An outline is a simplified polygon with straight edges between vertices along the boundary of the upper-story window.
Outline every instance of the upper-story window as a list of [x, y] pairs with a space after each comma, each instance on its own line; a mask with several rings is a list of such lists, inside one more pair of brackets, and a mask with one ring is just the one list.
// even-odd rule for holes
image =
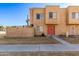
[[39, 13], [37, 14], [36, 15], [36, 19], [40, 19], [38, 20], [43, 19], [44, 19], [44, 14], [40, 13]]
[[79, 12], [72, 12], [72, 19], [79, 19]]
[[57, 19], [57, 12], [49, 12], [49, 19]]
[[75, 19], [75, 12], [73, 12], [72, 15], [72, 19]]

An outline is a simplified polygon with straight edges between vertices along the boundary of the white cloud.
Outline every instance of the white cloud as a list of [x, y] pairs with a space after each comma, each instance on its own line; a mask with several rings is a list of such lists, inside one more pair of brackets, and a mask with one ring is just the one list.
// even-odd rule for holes
[[71, 6], [79, 6], [79, 2], [77, 3], [69, 3], [66, 5]]

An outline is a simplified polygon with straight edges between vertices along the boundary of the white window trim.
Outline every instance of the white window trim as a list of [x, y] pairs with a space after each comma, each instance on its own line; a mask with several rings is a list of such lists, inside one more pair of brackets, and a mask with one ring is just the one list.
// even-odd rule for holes
[[37, 31], [38, 32], [43, 32], [43, 27], [42, 26], [38, 26], [36, 27]]
[[[75, 20], [79, 19], [79, 12], [73, 12], [72, 15], [72, 19], [77, 19]], [[73, 15], [73, 13], [74, 13], [74, 14]]]
[[37, 13], [35, 18], [37, 19], [37, 14], [40, 14], [40, 19], [37, 20], [40, 20], [44, 19], [44, 14], [42, 13]]
[[57, 19], [57, 12], [48, 12], [51, 13], [52, 13], [52, 18], [50, 18], [50, 14], [49, 15], [49, 19]]

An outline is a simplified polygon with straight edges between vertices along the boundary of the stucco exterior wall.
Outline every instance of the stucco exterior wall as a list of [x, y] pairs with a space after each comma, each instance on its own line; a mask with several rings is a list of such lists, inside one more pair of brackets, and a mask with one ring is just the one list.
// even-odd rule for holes
[[67, 30], [69, 34], [70, 35], [79, 35], [79, 25], [69, 25], [67, 26]]
[[45, 9], [43, 8], [33, 8], [33, 10], [32, 8], [30, 12], [31, 14], [29, 15], [33, 15], [29, 17], [33, 19], [29, 19], [32, 20], [32, 24], [37, 25], [41, 25], [41, 26], [45, 24], [44, 21], [45, 23], [44, 19], [45, 21], [45, 16], [44, 18], [40, 20], [36, 19], [36, 14], [38, 13], [45, 14]]
[[[59, 16], [59, 10], [60, 10], [59, 6], [47, 6], [45, 9], [45, 24], [58, 24]], [[49, 19], [49, 12], [57, 12], [57, 18], [55, 19]]]
[[[45, 9], [46, 8], [34, 8], [30, 9], [30, 16], [31, 14], [30, 19], [31, 24], [35, 25], [34, 26], [34, 34], [37, 35], [42, 35], [40, 34], [44, 33], [45, 25], [45, 17], [44, 15], [43, 19], [39, 19], [41, 20], [36, 19], [36, 14], [40, 13], [45, 15]], [[37, 32], [37, 26], [39, 26], [43, 28], [43, 32]]]
[[75, 24], [79, 24], [79, 20], [77, 19], [72, 19], [72, 15], [71, 17], [73, 11], [74, 12], [79, 12], [79, 6], [70, 6], [66, 9], [68, 10], [67, 14], [68, 12], [68, 17], [67, 21], [68, 19], [68, 24], [73, 24], [71, 25]]
[[58, 23], [55, 27], [55, 35], [65, 35], [66, 33], [66, 27], [67, 29], [66, 20], [67, 19], [66, 16], [67, 10], [65, 8], [61, 8], [59, 12], [59, 19]]

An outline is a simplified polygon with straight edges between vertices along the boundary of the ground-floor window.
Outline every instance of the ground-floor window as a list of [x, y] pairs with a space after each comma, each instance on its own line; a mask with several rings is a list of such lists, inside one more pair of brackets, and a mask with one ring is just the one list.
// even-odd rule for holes
[[43, 27], [41, 26], [37, 26], [36, 30], [38, 31], [36, 32], [43, 32]]
[[74, 27], [70, 27], [69, 30], [69, 35], [75, 35], [76, 31], [75, 32], [75, 27], [73, 26]]

